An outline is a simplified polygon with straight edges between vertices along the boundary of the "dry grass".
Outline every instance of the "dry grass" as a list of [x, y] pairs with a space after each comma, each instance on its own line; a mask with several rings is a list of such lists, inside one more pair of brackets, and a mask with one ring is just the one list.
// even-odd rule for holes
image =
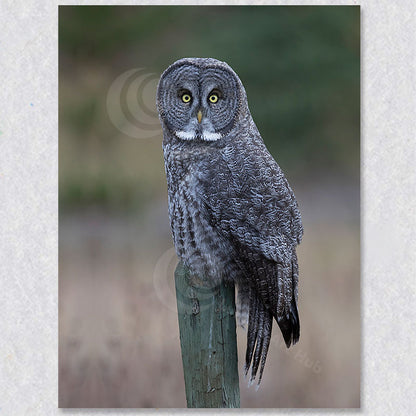
[[[64, 407], [182, 407], [186, 406], [175, 302], [173, 274], [176, 259], [172, 252], [165, 200], [160, 200], [137, 216], [108, 215], [95, 211], [60, 216], [60, 280], [59, 285], [60, 307], [59, 406]], [[301, 277], [300, 294], [301, 340], [295, 347], [287, 350], [276, 325], [261, 388], [257, 392], [240, 378], [241, 407], [360, 407], [360, 305], [358, 196], [356, 187], [322, 186], [315, 189], [309, 185], [296, 190], [304, 216], [305, 236], [299, 250]], [[239, 369], [243, 363], [246, 338], [244, 330], [238, 329]]]

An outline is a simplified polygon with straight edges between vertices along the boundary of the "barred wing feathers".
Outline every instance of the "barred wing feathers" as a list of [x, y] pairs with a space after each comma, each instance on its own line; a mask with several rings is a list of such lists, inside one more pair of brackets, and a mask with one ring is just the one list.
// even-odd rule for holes
[[205, 206], [204, 210], [212, 226], [217, 229], [219, 235], [232, 242], [236, 262], [241, 270], [241, 275], [236, 280], [240, 292], [248, 296], [249, 310], [249, 319], [245, 369], [247, 373], [251, 364], [251, 381], [255, 378], [260, 366], [259, 383], [261, 379], [270, 342], [273, 317], [279, 325], [287, 347], [297, 342], [300, 334], [299, 318], [297, 308], [298, 267], [296, 253], [296, 245], [300, 243], [303, 232], [299, 210], [293, 193], [280, 168], [269, 153], [262, 142], [254, 141], [249, 146], [238, 147], [238, 142], [234, 142], [232, 147], [225, 147], [213, 157], [200, 178], [197, 186], [199, 195]]

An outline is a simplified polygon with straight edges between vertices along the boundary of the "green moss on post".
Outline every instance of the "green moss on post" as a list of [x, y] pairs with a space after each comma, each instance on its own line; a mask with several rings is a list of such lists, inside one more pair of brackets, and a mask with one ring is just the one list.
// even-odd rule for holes
[[224, 283], [215, 287], [211, 287], [208, 282], [190, 275], [188, 270], [180, 262], [175, 271], [175, 279], [180, 335], [187, 402], [188, 408], [236, 408], [240, 407], [235, 314], [235, 302], [234, 285]]

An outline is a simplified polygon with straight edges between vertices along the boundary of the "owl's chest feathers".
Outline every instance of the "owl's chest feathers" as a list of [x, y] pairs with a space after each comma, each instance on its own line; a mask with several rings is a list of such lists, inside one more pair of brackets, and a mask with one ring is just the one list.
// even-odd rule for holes
[[214, 277], [219, 276], [226, 270], [225, 259], [223, 253], [229, 250], [227, 244], [211, 224], [198, 188], [204, 169], [208, 169], [210, 159], [214, 159], [213, 150], [198, 149], [198, 153], [192, 149], [188, 152], [179, 152], [170, 149], [165, 154], [165, 159], [168, 182], [169, 211], [172, 233], [177, 254], [195, 274]]
[[174, 145], [170, 144], [164, 146], [164, 154], [169, 194], [175, 194], [181, 188], [185, 188], [191, 185], [197, 178], [197, 177], [201, 172], [201, 165], [209, 166], [211, 160], [215, 159], [214, 155], [218, 153], [218, 149], [207, 146]]

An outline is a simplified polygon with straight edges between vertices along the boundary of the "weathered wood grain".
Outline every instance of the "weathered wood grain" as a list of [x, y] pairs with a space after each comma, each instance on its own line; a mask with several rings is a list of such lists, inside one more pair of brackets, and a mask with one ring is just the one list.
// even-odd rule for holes
[[191, 276], [183, 264], [179, 263], [175, 272], [175, 280], [180, 334], [187, 403], [188, 408], [236, 408], [240, 406], [237, 353], [234, 285], [224, 283], [213, 288], [203, 279]]

